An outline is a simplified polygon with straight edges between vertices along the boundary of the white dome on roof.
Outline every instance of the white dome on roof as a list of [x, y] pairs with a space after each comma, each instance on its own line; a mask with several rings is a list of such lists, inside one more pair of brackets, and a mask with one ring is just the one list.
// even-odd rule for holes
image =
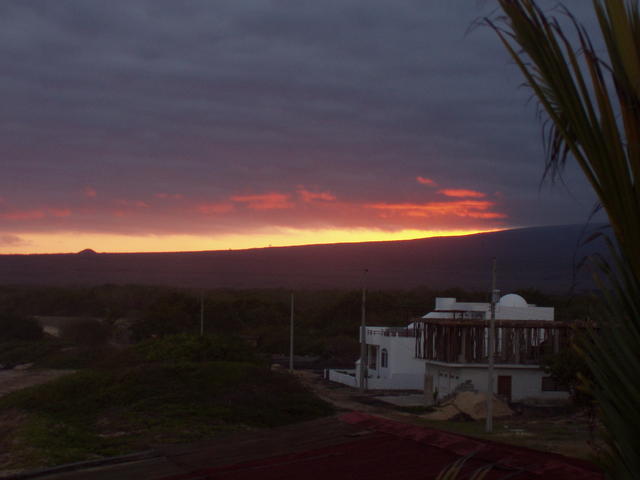
[[502, 306], [507, 307], [527, 307], [527, 303], [525, 299], [521, 296], [516, 294], [508, 294], [501, 297], [498, 303]]

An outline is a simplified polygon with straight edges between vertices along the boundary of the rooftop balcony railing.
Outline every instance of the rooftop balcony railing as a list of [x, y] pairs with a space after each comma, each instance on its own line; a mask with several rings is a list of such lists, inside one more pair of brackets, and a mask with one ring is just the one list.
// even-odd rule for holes
[[367, 336], [374, 336], [376, 335], [390, 337], [417, 337], [417, 330], [404, 327], [367, 327]]

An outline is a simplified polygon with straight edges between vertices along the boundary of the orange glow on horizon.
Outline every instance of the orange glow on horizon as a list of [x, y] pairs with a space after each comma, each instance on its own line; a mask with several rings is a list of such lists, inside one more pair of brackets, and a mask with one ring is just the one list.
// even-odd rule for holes
[[33, 254], [56, 253], [75, 253], [90, 247], [97, 252], [112, 253], [139, 252], [170, 252], [189, 251], [240, 250], [256, 248], [339, 243], [351, 243], [404, 240], [433, 237], [470, 235], [504, 230], [504, 228], [486, 229], [478, 229], [424, 230], [408, 229], [391, 232], [369, 229], [334, 229], [302, 230], [286, 228], [250, 234], [226, 234], [214, 236], [200, 235], [138, 235], [132, 236], [115, 234], [81, 233], [74, 232], [49, 234], [39, 233], [17, 233], [22, 242], [5, 245], [0, 244], [0, 254]]

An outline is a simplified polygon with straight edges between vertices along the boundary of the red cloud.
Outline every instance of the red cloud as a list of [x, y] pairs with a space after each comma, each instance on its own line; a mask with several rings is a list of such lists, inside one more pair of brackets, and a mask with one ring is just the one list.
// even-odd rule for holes
[[170, 199], [179, 200], [183, 198], [183, 195], [181, 194], [158, 193], [157, 193], [154, 195], [156, 198], [163, 199]]
[[0, 214], [0, 219], [10, 220], [15, 221], [36, 220], [47, 217], [67, 217], [71, 215], [71, 210], [67, 208], [50, 208], [46, 209], [16, 210]]
[[0, 214], [0, 218], [8, 220], [31, 220], [44, 218], [46, 216], [46, 212], [43, 210], [30, 210], [26, 211], [14, 211]]
[[71, 215], [71, 210], [67, 208], [53, 208], [48, 210], [51, 216], [58, 217], [67, 217]]
[[226, 213], [231, 211], [234, 209], [233, 205], [226, 203], [213, 203], [211, 204], [202, 204], [197, 206], [196, 209], [201, 213], [207, 215]]
[[97, 195], [97, 191], [93, 188], [90, 186], [86, 186], [83, 190], [84, 195], [89, 198], [95, 198]]
[[443, 202], [433, 202], [422, 204], [388, 204], [384, 203], [372, 204], [366, 206], [381, 211], [384, 216], [397, 214], [401, 216], [416, 217], [450, 216], [489, 219], [506, 218], [506, 214], [488, 211], [494, 206], [494, 202], [471, 200], [459, 200], [461, 201]]
[[149, 208], [149, 204], [143, 201], [137, 200], [117, 199], [114, 203], [119, 206], [126, 207], [145, 208]]
[[293, 207], [293, 205], [289, 200], [289, 195], [277, 193], [266, 193], [268, 194], [256, 195], [236, 196], [230, 197], [233, 202], [244, 203], [247, 208], [258, 210], [287, 209]]
[[420, 176], [416, 177], [417, 182], [424, 185], [435, 187], [437, 184], [434, 180]]
[[463, 189], [442, 189], [437, 192], [449, 197], [462, 198], [482, 198], [486, 196], [484, 193], [473, 190]]
[[304, 202], [312, 202], [316, 200], [329, 201], [333, 201], [337, 198], [332, 194], [328, 192], [312, 192], [307, 190], [303, 188], [298, 188], [297, 192], [300, 196]]

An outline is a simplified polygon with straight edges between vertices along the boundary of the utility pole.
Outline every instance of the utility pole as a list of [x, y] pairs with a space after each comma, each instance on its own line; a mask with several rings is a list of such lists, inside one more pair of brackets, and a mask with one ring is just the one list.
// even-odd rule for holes
[[204, 336], [204, 295], [202, 290], [200, 293], [200, 336]]
[[361, 343], [360, 362], [360, 377], [359, 388], [360, 392], [364, 392], [367, 388], [367, 366], [368, 360], [366, 338], [366, 273], [369, 271], [365, 268], [363, 276], [362, 298], [361, 311], [361, 316], [360, 339]]
[[290, 340], [289, 363], [289, 371], [293, 373], [294, 367], [294, 295], [295, 294], [291, 293], [290, 319]]
[[493, 402], [494, 380], [494, 363], [495, 341], [495, 327], [496, 305], [497, 299], [499, 292], [496, 288], [496, 258], [492, 258], [492, 277], [491, 300], [490, 320], [488, 342], [488, 361], [487, 396], [487, 409], [486, 425], [485, 429], [487, 433], [492, 433], [493, 429]]

